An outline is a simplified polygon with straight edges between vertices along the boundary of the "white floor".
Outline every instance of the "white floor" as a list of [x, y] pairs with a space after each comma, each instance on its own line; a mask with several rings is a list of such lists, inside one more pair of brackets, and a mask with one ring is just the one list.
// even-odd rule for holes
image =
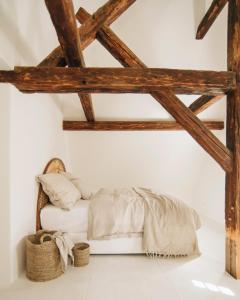
[[202, 300], [215, 299], [219, 300], [226, 299], [240, 299], [240, 282], [233, 279], [224, 272], [224, 235], [222, 230], [211, 223], [207, 222], [199, 232], [199, 238], [202, 256], [194, 259], [174, 259], [170, 260], [160, 259], [154, 260], [141, 255], [137, 256], [92, 256], [88, 266], [81, 268], [77, 268], [69, 267], [67, 273], [55, 280], [45, 283], [35, 283], [28, 281], [23, 275], [11, 288], [0, 291], [0, 300], [21, 300], [56, 299], [60, 300], [67, 299], [88, 300], [92, 299], [117, 300], [140, 299], [149, 300], [161, 299], [172, 300]]

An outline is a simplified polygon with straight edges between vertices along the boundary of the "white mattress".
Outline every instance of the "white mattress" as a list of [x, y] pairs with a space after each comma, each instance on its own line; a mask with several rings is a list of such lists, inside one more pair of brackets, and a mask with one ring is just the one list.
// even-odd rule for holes
[[54, 230], [59, 231], [68, 232], [74, 243], [82, 242], [86, 242], [90, 244], [90, 250], [91, 254], [139, 254], [143, 253], [142, 246], [142, 236], [140, 233], [138, 237], [126, 238], [117, 238], [109, 240], [93, 240], [89, 241], [87, 240], [88, 218], [88, 214], [89, 200], [78, 200], [74, 208], [69, 211], [62, 209], [50, 204], [46, 205], [41, 211], [41, 216], [40, 214], [42, 228], [45, 230]]
[[75, 206], [70, 210], [64, 210], [53, 205], [49, 204], [44, 207], [41, 211], [41, 216], [40, 214], [42, 227], [45, 230], [54, 230], [72, 233], [86, 233], [88, 228], [88, 214], [89, 200], [78, 200]]

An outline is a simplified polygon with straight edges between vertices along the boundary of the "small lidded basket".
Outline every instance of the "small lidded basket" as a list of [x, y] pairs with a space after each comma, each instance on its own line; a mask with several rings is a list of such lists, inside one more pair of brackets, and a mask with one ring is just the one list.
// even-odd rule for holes
[[90, 251], [90, 247], [89, 244], [85, 243], [76, 243], [73, 249], [74, 261], [74, 265], [75, 267], [79, 267], [87, 265], [89, 262]]

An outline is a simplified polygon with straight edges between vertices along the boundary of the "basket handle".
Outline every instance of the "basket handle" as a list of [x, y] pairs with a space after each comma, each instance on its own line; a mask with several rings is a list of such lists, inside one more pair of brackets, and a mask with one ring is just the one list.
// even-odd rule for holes
[[43, 244], [44, 243], [44, 239], [48, 237], [49, 238], [52, 240], [53, 240], [53, 236], [50, 234], [47, 233], [43, 234], [40, 238], [40, 244]]

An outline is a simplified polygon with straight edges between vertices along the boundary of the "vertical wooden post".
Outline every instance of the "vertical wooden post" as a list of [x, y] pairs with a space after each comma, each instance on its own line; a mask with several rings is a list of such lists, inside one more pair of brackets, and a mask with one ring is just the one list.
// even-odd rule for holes
[[227, 103], [227, 147], [233, 152], [233, 171], [226, 174], [226, 198], [225, 211], [226, 233], [226, 271], [236, 279], [240, 279], [240, 0], [229, 0], [228, 27], [228, 70], [235, 71], [237, 75], [237, 89], [228, 94]]

